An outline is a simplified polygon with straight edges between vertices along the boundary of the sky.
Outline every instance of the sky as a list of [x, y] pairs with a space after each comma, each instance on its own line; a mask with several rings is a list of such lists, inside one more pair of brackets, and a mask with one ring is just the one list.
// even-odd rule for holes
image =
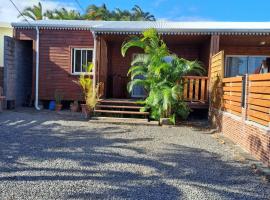
[[[130, 9], [135, 5], [139, 5], [145, 11], [152, 13], [158, 20], [179, 21], [270, 21], [270, 0], [218, 0], [220, 1], [209, 0], [139, 0], [13, 0], [20, 10], [27, 6], [31, 6], [38, 3], [40, 1], [45, 9], [51, 9], [64, 7], [68, 9], [74, 9], [82, 12], [81, 5], [84, 9], [90, 4], [100, 5], [104, 2], [109, 9], [121, 8], [122, 9]], [[9, 0], [0, 0], [0, 21], [9, 22], [22, 20], [17, 18], [18, 12], [14, 7]], [[78, 5], [77, 1], [79, 2], [80, 6]]]

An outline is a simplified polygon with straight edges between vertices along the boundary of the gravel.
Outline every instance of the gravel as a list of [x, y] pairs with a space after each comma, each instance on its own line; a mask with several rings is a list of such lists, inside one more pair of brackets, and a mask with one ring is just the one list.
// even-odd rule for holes
[[235, 150], [232, 146], [220, 144], [206, 129], [186, 126], [178, 127], [139, 126], [90, 123], [84, 120], [77, 114], [58, 114], [48, 111], [36, 112], [31, 109], [15, 111], [6, 111], [0, 114], [0, 199], [118, 199], [188, 199], [197, 200], [226, 199], [257, 200], [270, 199], [270, 185], [262, 182], [261, 177], [253, 173], [249, 164], [234, 160]]

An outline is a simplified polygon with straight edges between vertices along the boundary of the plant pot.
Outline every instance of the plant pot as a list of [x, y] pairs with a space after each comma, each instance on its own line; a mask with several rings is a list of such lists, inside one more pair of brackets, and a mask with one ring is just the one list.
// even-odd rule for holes
[[88, 108], [90, 107], [85, 104], [81, 104], [81, 106], [82, 112], [85, 118], [87, 119], [91, 117], [93, 112], [94, 111], [90, 108]]
[[56, 104], [55, 109], [57, 112], [62, 110], [62, 104]]
[[160, 118], [159, 124], [162, 126], [164, 125], [167, 126], [165, 125], [169, 126], [167, 125], [172, 125], [172, 124], [169, 118]]
[[70, 108], [71, 112], [78, 112], [79, 108], [79, 106], [77, 105], [70, 105]]

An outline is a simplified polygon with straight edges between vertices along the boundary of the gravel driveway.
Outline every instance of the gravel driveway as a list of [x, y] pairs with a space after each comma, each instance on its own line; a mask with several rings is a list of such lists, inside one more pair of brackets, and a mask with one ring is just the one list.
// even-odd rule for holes
[[77, 116], [71, 116], [57, 115], [52, 112], [40, 112], [26, 111], [0, 113], [0, 199], [119, 199], [186, 199], [199, 200], [224, 199], [257, 200], [270, 199], [270, 186], [262, 182], [260, 177], [251, 171], [249, 164], [239, 162], [234, 159], [234, 149], [228, 145], [222, 145], [205, 130], [188, 127], [181, 127], [167, 128], [155, 127], [90, 123], [82, 120]]

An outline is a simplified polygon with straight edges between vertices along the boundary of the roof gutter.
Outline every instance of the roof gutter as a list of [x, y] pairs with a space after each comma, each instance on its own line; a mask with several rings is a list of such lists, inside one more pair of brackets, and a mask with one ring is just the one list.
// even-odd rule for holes
[[36, 72], [35, 89], [35, 106], [36, 110], [41, 110], [39, 106], [39, 29], [37, 25], [36, 28]]

